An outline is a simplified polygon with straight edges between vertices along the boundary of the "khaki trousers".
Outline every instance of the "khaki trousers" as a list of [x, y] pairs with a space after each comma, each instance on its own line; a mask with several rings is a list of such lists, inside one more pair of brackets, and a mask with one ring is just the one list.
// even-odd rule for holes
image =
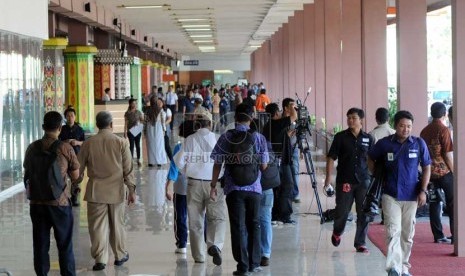
[[204, 231], [205, 219], [207, 228], [206, 237], [206, 244], [208, 248], [213, 245], [215, 245], [221, 250], [223, 249], [226, 227], [226, 209], [225, 198], [223, 190], [218, 183], [217, 188], [217, 197], [215, 202], [210, 199], [210, 181], [204, 181], [188, 179], [187, 196], [187, 204], [189, 227], [189, 235], [192, 254], [195, 261], [201, 262], [205, 261], [205, 240]]
[[413, 239], [415, 231], [415, 227], [417, 206], [417, 201], [398, 201], [394, 198], [386, 194], [382, 196], [382, 205], [384, 216], [384, 220], [386, 231], [387, 254], [386, 259], [386, 270], [388, 271], [393, 268], [400, 274], [404, 273], [408, 274], [410, 266], [409, 259], [411, 254], [411, 250], [413, 243]]
[[126, 232], [124, 226], [124, 216], [125, 204], [124, 202], [116, 204], [106, 204], [87, 202], [88, 227], [91, 241], [91, 255], [95, 260], [96, 263], [107, 263], [109, 257], [108, 250], [109, 252], [108, 243], [110, 244], [116, 260], [122, 259], [127, 253], [125, 241], [126, 241]]

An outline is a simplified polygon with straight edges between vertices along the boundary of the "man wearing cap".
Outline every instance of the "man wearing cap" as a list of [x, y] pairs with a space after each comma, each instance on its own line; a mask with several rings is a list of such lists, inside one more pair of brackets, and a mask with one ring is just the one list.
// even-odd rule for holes
[[[446, 125], [446, 106], [440, 102], [436, 102], [431, 105], [431, 115], [433, 119], [431, 123], [426, 126], [422, 131], [420, 135], [425, 141], [428, 147], [432, 162], [431, 167], [431, 181], [436, 189], [443, 189], [445, 194], [445, 202], [450, 224], [450, 228], [453, 242], [454, 215], [453, 213], [454, 207], [453, 178], [453, 172], [454, 168], [453, 161], [453, 145], [450, 131]], [[429, 206], [430, 224], [435, 243], [449, 243], [452, 241], [444, 235], [441, 220], [441, 204], [439, 200], [436, 202], [430, 202]]]
[[223, 247], [226, 227], [226, 212], [225, 197], [222, 189], [219, 184], [217, 190], [218, 196], [216, 201], [210, 200], [210, 184], [212, 181], [212, 175], [214, 162], [210, 159], [210, 155], [217, 141], [217, 137], [211, 130], [212, 114], [208, 111], [204, 109], [195, 114], [196, 119], [195, 124], [197, 132], [187, 137], [178, 153], [174, 157], [174, 161], [177, 167], [188, 179], [187, 196], [187, 205], [189, 224], [189, 233], [192, 255], [196, 263], [205, 263], [204, 222], [206, 218], [207, 231], [206, 236], [206, 243], [208, 250], [208, 254], [213, 257], [213, 263], [220, 266], [222, 262], [221, 251]]

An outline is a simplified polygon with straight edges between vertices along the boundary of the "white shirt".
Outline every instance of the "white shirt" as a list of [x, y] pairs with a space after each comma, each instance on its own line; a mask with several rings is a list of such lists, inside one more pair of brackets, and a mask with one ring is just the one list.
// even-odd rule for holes
[[395, 130], [391, 128], [389, 124], [386, 121], [386, 123], [379, 125], [372, 130], [369, 134], [374, 138], [374, 143], [383, 138], [393, 134], [395, 133]]
[[[187, 137], [182, 145], [182, 147], [178, 153], [174, 157], [174, 161], [179, 171], [189, 178], [205, 180], [211, 180], [212, 176], [214, 162], [210, 157], [212, 151], [217, 141], [216, 135], [207, 128], [201, 128], [195, 133]], [[220, 177], [223, 175], [220, 172]]]
[[178, 98], [177, 94], [172, 91], [166, 94], [166, 104], [169, 105], [175, 105], [177, 100], [178, 100]]
[[197, 98], [202, 99], [203, 102], [203, 98], [202, 95], [198, 92], [196, 93], [194, 93], [194, 99]]

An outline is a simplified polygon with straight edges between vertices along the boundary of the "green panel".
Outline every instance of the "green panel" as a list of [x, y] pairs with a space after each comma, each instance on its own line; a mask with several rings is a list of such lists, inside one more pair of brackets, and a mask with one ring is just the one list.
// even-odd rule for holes
[[131, 94], [134, 98], [138, 99], [137, 104], [138, 102], [138, 107], [136, 107], [140, 110], [142, 110], [142, 93], [141, 88], [142, 90], [141, 83], [141, 76], [142, 78], [141, 71], [141, 65], [139, 64], [132, 64], [130, 65], [131, 85]]

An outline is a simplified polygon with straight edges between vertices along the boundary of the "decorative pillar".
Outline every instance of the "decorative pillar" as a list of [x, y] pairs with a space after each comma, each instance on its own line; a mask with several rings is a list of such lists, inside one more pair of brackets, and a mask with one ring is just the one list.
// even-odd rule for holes
[[115, 65], [115, 99], [124, 99], [131, 96], [131, 88], [130, 81], [131, 83], [130, 70], [130, 65], [128, 64], [121, 63]]
[[69, 46], [64, 51], [66, 74], [67, 74], [66, 87], [67, 94], [66, 97], [66, 103], [75, 107], [77, 114], [77, 120], [86, 131], [93, 132], [95, 127], [94, 108], [94, 66], [93, 57], [97, 52], [97, 48], [94, 46]]
[[64, 68], [64, 60], [63, 51], [68, 44], [67, 38], [52, 38], [43, 42], [44, 77], [43, 85], [44, 93], [44, 104], [45, 112], [52, 111], [57, 111], [62, 114], [65, 102], [64, 87], [65, 87]]
[[135, 57], [133, 57], [133, 62], [130, 66], [131, 90], [131, 94], [133, 98], [138, 99], [137, 104], [138, 102], [138, 109], [141, 110], [142, 108], [142, 101], [141, 96], [142, 98], [141, 87], [141, 62], [139, 58]]
[[157, 85], [156, 74], [156, 67], [157, 69], [156, 64], [158, 63], [152, 62], [150, 68], [150, 93], [151, 91], [151, 87], [155, 85]]
[[152, 62], [149, 60], [145, 61], [143, 61], [141, 65], [141, 84], [142, 94], [143, 96], [148, 95], [151, 91], [151, 74]]
[[115, 67], [113, 64], [109, 64], [95, 63], [94, 66], [94, 91], [96, 100], [102, 100], [105, 93], [105, 88], [110, 88], [110, 99], [115, 99]]

